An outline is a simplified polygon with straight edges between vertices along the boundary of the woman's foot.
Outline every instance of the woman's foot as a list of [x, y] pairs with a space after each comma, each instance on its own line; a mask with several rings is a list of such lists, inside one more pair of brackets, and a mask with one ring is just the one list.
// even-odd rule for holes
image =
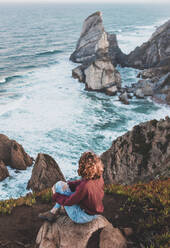
[[56, 214], [54, 214], [50, 211], [46, 211], [48, 212], [40, 213], [38, 216], [39, 218], [45, 220], [50, 221], [48, 222], [53, 222], [56, 218]]

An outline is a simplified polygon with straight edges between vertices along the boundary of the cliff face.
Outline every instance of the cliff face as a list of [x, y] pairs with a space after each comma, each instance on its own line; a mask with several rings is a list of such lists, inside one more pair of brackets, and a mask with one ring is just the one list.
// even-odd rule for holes
[[170, 62], [170, 20], [169, 20], [161, 26], [153, 33], [151, 37], [147, 42], [142, 44], [140, 47], [136, 47], [136, 49], [129, 54], [127, 58], [127, 66], [136, 68], [141, 69], [149, 68], [157, 66], [161, 66], [165, 65]]
[[105, 152], [101, 156], [105, 168], [104, 171], [104, 179], [106, 184], [115, 183], [131, 184], [140, 181], [148, 181], [153, 179], [158, 176], [170, 176], [170, 170], [169, 172], [170, 164], [170, 118], [166, 117], [166, 119], [158, 121], [156, 120], [149, 121], [136, 126], [130, 131], [113, 141], [112, 146]]

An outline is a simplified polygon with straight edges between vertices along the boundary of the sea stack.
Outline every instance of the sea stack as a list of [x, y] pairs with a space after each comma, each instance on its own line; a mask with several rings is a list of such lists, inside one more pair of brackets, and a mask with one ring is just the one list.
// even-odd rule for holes
[[70, 57], [72, 61], [77, 63], [81, 63], [82, 65], [75, 68], [72, 72], [73, 77], [78, 79], [80, 82], [84, 82], [86, 90], [91, 90], [104, 92], [109, 95], [116, 95], [117, 91], [121, 86], [121, 77], [119, 73], [114, 66], [118, 65], [117, 64], [117, 58], [118, 54], [122, 54], [118, 46], [116, 36], [114, 35], [109, 35], [104, 29], [102, 17], [102, 12], [96, 12], [89, 16], [84, 22], [81, 34], [79, 39], [77, 43], [76, 49]]

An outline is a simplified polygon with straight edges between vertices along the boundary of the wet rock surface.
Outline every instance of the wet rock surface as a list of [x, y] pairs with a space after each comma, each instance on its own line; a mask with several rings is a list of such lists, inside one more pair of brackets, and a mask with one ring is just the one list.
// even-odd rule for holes
[[130, 184], [135, 183], [141, 181], [148, 181], [156, 178], [162, 176], [170, 176], [169, 167], [170, 169], [170, 118], [166, 116], [166, 119], [158, 121], [156, 120], [149, 121], [136, 126], [130, 131], [113, 141], [112, 146], [105, 152], [100, 156], [104, 164], [104, 179], [106, 184], [115, 183]]
[[29, 166], [31, 166], [33, 162], [33, 159], [27, 154], [22, 146], [14, 140], [11, 140], [6, 136], [2, 134], [0, 134], [0, 160], [2, 160], [6, 166], [7, 165], [8, 165], [15, 169], [24, 170]]
[[50, 156], [46, 154], [39, 153], [36, 159], [34, 167], [32, 171], [32, 175], [28, 183], [27, 188], [27, 189], [31, 189], [34, 192], [38, 192], [53, 186], [56, 182], [61, 180], [64, 181], [65, 181], [65, 179], [58, 165], [54, 159]]

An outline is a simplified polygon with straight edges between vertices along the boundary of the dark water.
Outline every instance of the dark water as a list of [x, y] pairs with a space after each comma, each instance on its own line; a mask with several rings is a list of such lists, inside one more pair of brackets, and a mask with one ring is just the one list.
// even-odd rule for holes
[[[119, 102], [117, 97], [111, 97], [98, 93], [84, 91], [84, 86], [71, 77], [71, 71], [76, 65], [69, 61], [69, 56], [73, 51], [81, 31], [83, 20], [89, 15], [98, 10], [102, 10], [105, 30], [117, 34], [119, 44], [123, 51], [127, 53], [148, 39], [155, 30], [155, 28], [169, 19], [170, 6], [132, 5], [120, 5], [68, 5], [0, 6], [0, 128], [0, 132], [21, 143], [30, 155], [36, 157], [39, 152], [48, 153], [56, 159], [67, 178], [74, 178], [77, 174], [77, 162], [82, 152], [91, 148], [99, 154], [108, 149], [114, 139], [132, 128], [135, 124], [155, 118], [159, 119], [164, 117], [170, 113], [170, 108], [153, 103], [150, 99], [138, 100], [134, 98], [128, 106], [123, 105]], [[0, 198], [17, 197], [26, 193], [27, 182], [30, 177], [32, 168], [19, 173], [10, 169], [11, 177], [0, 183]], [[137, 81], [136, 76], [139, 71], [128, 68], [118, 68], [122, 76], [123, 84], [130, 84]]]

